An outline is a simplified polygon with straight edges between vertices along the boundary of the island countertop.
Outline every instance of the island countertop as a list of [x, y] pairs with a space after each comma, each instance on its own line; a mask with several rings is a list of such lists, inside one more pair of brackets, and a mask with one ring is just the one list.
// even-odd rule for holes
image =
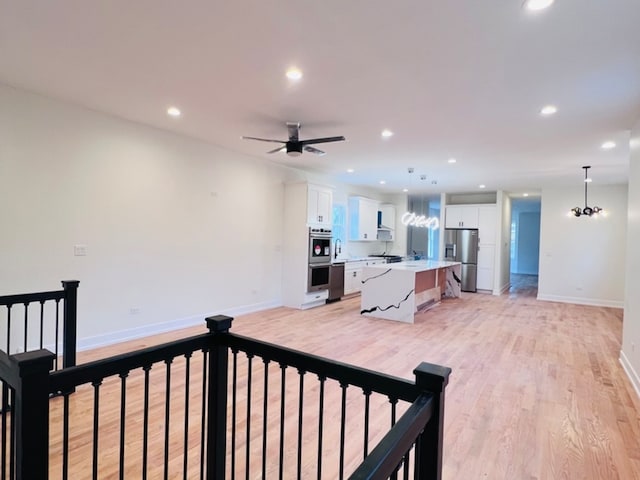
[[458, 262], [425, 260], [413, 260], [395, 263], [371, 265], [364, 267], [362, 277], [361, 314], [373, 317], [404, 322], [413, 323], [415, 314], [427, 310], [441, 301], [442, 297], [458, 298], [461, 294], [460, 286], [461, 268], [462, 264]]
[[451, 267], [457, 265], [461, 265], [460, 262], [429, 260], [415, 260], [413, 261], [406, 261], [394, 263], [381, 264], [368, 266], [368, 268], [375, 268], [389, 270], [387, 269], [410, 271], [416, 272], [416, 273], [425, 271], [434, 270]]

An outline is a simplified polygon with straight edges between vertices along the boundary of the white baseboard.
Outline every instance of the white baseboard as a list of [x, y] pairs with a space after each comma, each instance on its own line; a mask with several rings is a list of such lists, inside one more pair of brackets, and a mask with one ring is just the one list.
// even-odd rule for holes
[[618, 308], [624, 308], [624, 300], [617, 301], [601, 299], [592, 299], [581, 297], [573, 297], [552, 295], [538, 294], [537, 296], [537, 300], [585, 305]]
[[510, 284], [509, 282], [508, 282], [499, 289], [494, 289], [493, 294], [494, 295], [499, 296], [503, 294], [509, 290], [511, 285]]
[[[158, 334], [181, 329], [200, 325], [204, 326], [206, 317], [217, 315], [225, 315], [233, 317], [277, 307], [282, 306], [281, 301], [273, 301], [265, 302], [231, 308], [208, 313], [204, 313], [192, 316], [155, 324], [146, 325], [95, 336], [83, 338], [79, 338], [77, 342], [77, 351], [83, 351]], [[44, 348], [53, 349], [53, 344]]]
[[640, 399], [640, 377], [631, 364], [623, 351], [621, 349], [619, 360], [632, 384], [634, 387], [635, 391]]

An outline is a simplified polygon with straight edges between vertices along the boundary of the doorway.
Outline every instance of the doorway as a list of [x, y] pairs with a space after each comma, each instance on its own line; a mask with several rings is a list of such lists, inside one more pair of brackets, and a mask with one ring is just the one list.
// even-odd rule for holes
[[538, 196], [528, 198], [512, 198], [511, 229], [511, 242], [510, 259], [511, 269], [510, 273], [511, 293], [515, 293], [537, 295], [539, 263], [541, 200]]

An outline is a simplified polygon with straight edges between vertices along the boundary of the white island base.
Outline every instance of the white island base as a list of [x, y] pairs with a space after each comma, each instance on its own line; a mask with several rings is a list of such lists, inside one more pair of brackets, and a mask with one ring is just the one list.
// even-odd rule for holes
[[414, 315], [418, 312], [429, 308], [440, 301], [442, 297], [461, 297], [461, 266], [460, 262], [436, 261], [428, 261], [422, 260], [378, 265], [365, 267], [363, 271], [361, 297], [361, 315], [409, 323], [414, 323]]

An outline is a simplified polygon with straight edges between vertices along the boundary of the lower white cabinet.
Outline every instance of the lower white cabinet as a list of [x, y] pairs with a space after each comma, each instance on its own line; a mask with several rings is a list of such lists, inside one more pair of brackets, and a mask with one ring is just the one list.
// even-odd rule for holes
[[382, 259], [375, 259], [371, 260], [364, 260], [348, 262], [345, 263], [345, 272], [344, 295], [348, 295], [353, 293], [357, 293], [361, 291], [362, 283], [362, 278], [363, 268], [366, 266], [381, 264], [385, 263], [386, 261]]
[[476, 288], [479, 290], [493, 290], [494, 286], [494, 274], [495, 252], [495, 245], [485, 245], [487, 244], [479, 246], [477, 261], [477, 279]]

